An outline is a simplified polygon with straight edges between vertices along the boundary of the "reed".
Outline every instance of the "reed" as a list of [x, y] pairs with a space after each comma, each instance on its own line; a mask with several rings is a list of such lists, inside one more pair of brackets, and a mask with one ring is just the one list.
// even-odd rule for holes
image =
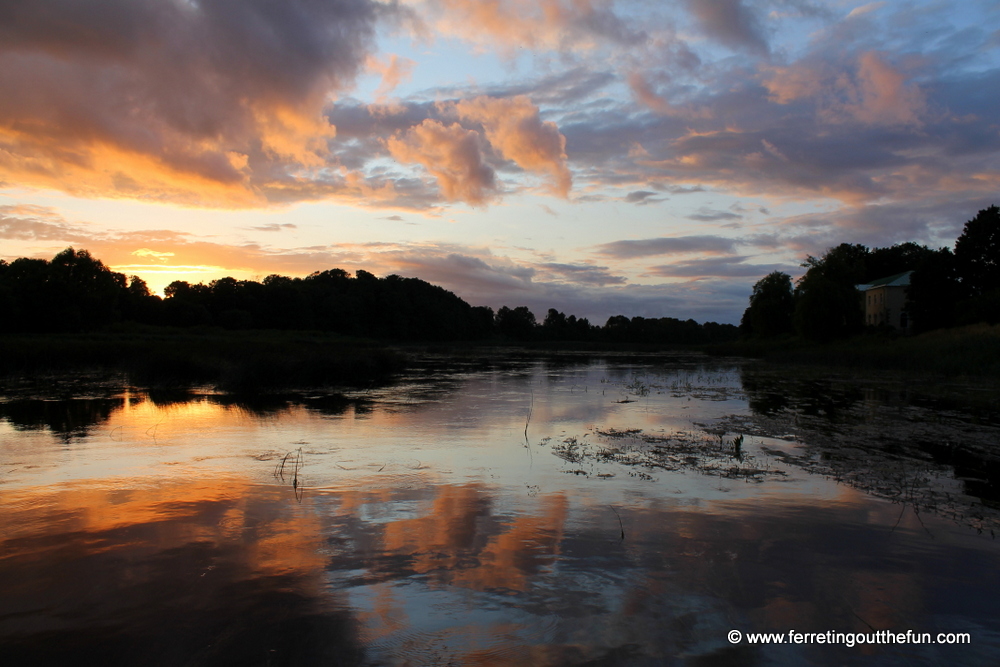
[[615, 514], [618, 520], [620, 527], [621, 532], [620, 535], [620, 539], [623, 541], [625, 538], [625, 534], [623, 524], [620, 516], [618, 512], [614, 506], [609, 506]]

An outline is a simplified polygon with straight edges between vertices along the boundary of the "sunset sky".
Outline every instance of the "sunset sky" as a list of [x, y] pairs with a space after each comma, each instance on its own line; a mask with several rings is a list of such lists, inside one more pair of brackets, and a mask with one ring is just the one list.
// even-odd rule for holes
[[87, 249], [117, 271], [141, 276], [158, 292], [172, 280], [207, 281], [227, 275], [259, 279], [271, 273], [300, 276], [331, 268], [418, 277], [445, 286], [474, 305], [527, 305], [541, 318], [550, 306], [601, 324], [614, 313], [738, 323], [754, 281], [777, 269], [798, 276], [802, 259], [844, 241], [881, 246], [910, 240], [936, 247], [950, 245], [978, 210], [1000, 202], [1000, 4], [996, 0], [855, 2], [836, 0], [397, 0], [0, 0], [0, 258], [50, 257], [68, 246]]

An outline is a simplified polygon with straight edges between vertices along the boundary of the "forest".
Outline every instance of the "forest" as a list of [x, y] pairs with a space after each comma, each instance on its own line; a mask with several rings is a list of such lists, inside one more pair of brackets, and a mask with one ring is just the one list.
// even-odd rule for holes
[[270, 275], [260, 281], [222, 278], [206, 284], [175, 281], [165, 289], [165, 299], [151, 293], [143, 279], [113, 271], [87, 251], [67, 248], [51, 260], [20, 258], [8, 263], [0, 260], [0, 311], [7, 314], [0, 322], [0, 333], [73, 333], [97, 331], [122, 322], [189, 329], [210, 327], [225, 330], [319, 331], [354, 337], [404, 342], [463, 341], [502, 341], [535, 342], [576, 341], [663, 345], [723, 342], [736, 339], [740, 333], [734, 325], [671, 318], [611, 317], [603, 327], [550, 308], [541, 323], [526, 306], [502, 307], [496, 312], [485, 306], [472, 306], [453, 293], [423, 280], [392, 275], [382, 278], [360, 269], [353, 276], [342, 269], [319, 270], [304, 278]]

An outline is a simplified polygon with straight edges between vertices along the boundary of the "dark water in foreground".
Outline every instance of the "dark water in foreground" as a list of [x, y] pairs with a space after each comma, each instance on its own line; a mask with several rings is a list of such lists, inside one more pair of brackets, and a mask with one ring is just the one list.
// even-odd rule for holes
[[[876, 378], [788, 377], [756, 366], [686, 357], [608, 358], [599, 360], [555, 359], [458, 366], [432, 360], [396, 386], [341, 397], [307, 395], [249, 403], [214, 394], [152, 395], [109, 387], [66, 398], [55, 388], [29, 396], [8, 392], [0, 406], [0, 650], [6, 664], [198, 665], [994, 665], [1000, 663], [1000, 524], [995, 483], [1000, 477], [1000, 422], [996, 395], [970, 388], [958, 398]], [[969, 633], [968, 643], [871, 645], [730, 643], [730, 632], [862, 632]]]

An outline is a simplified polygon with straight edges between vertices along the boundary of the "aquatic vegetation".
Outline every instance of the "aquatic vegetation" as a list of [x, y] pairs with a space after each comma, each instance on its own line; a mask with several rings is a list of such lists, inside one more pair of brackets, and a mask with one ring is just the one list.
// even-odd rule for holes
[[759, 449], [776, 462], [828, 478], [875, 496], [912, 507], [917, 512], [932, 512], [979, 531], [994, 534], [1000, 530], [1000, 454], [995, 451], [996, 426], [988, 423], [980, 424], [944, 418], [945, 412], [938, 412], [938, 419], [914, 419], [905, 412], [880, 411], [872, 414], [863, 402], [841, 407], [836, 423], [823, 413], [807, 414], [801, 408], [729, 417], [716, 423], [713, 428], [737, 430], [762, 438], [772, 438], [797, 443], [792, 449], [762, 445]]
[[734, 438], [727, 449], [720, 448], [716, 442], [723, 441], [723, 436], [704, 432], [677, 432], [667, 435], [647, 433], [640, 429], [609, 429], [592, 430], [602, 444], [570, 437], [550, 446], [552, 453], [567, 462], [577, 464], [588, 462], [612, 463], [653, 471], [677, 472], [692, 471], [706, 475], [760, 482], [769, 479], [784, 477], [787, 473], [781, 469], [772, 467], [769, 461], [743, 451], [743, 435]]

